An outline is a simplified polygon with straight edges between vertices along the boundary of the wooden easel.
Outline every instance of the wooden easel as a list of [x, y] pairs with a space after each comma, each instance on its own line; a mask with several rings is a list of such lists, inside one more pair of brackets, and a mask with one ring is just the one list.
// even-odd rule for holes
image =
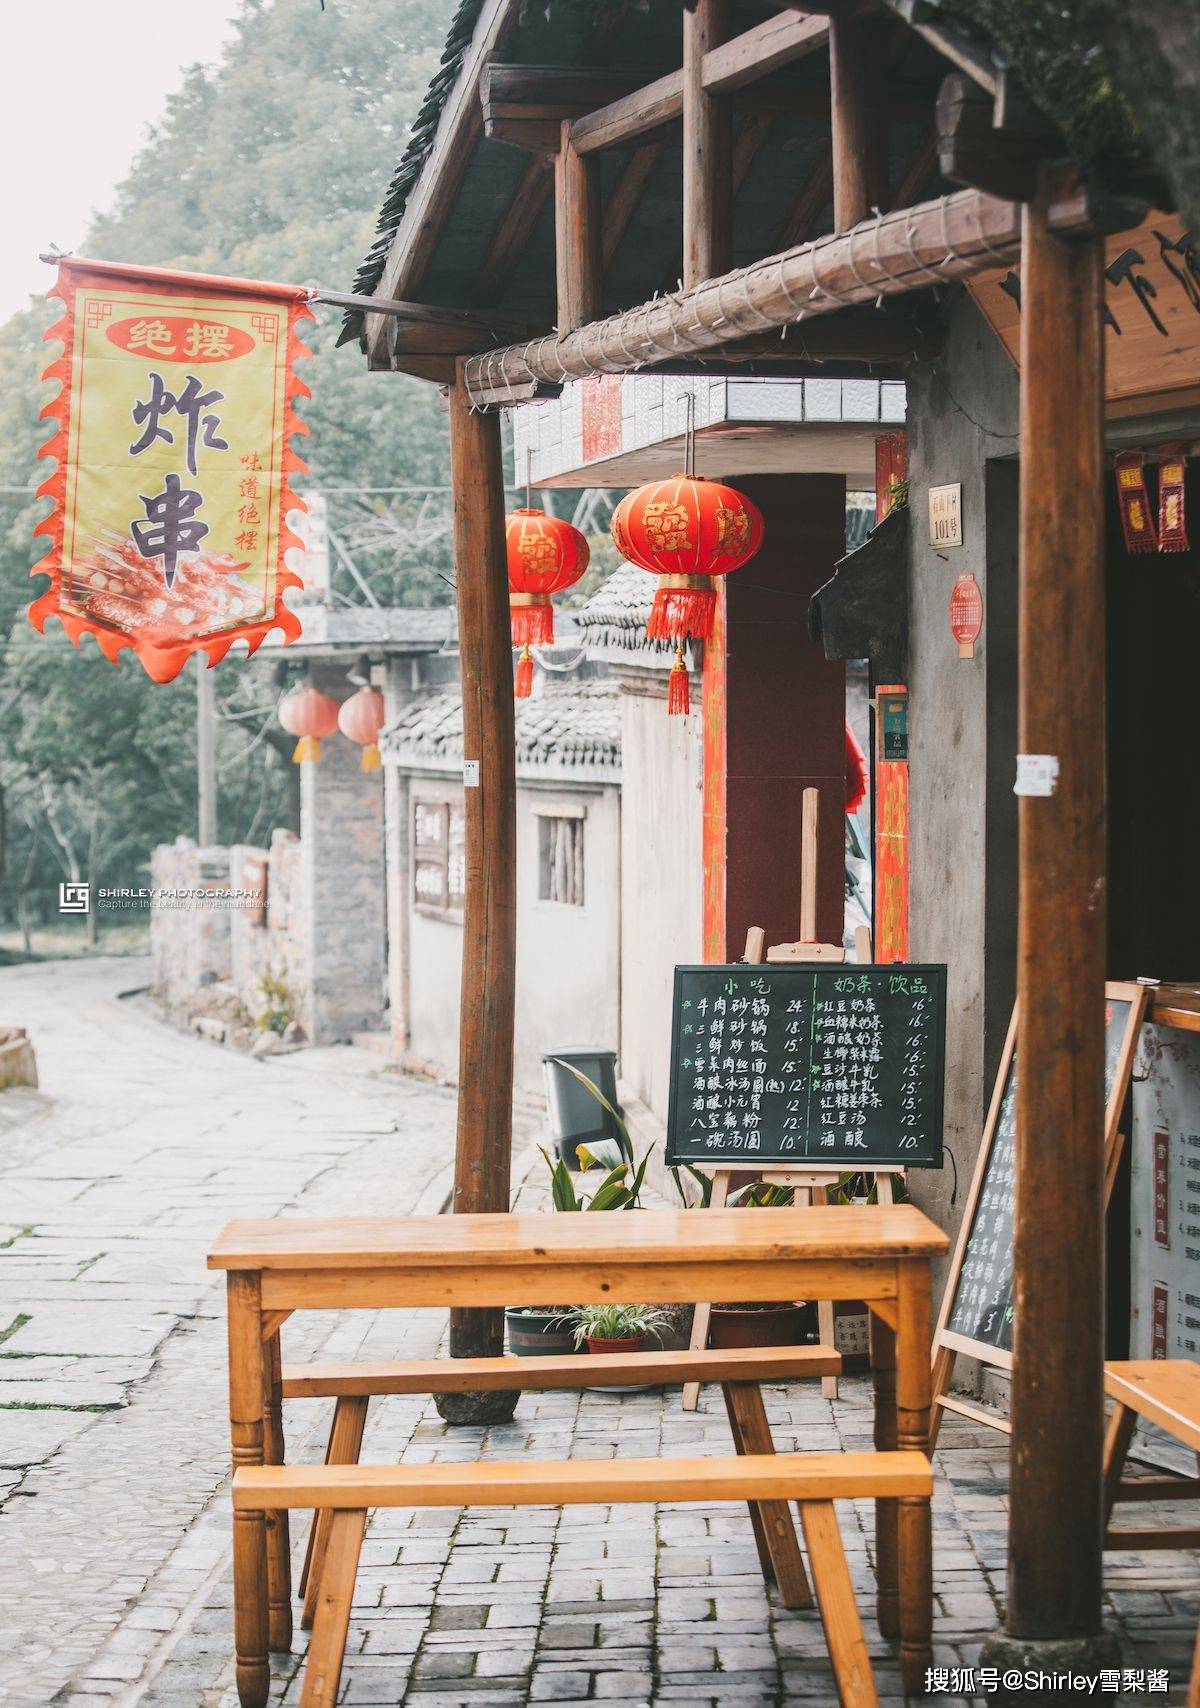
[[[1017, 1031], [1017, 1010], [1014, 1006], [933, 1337], [932, 1387], [929, 1450], [932, 1455], [946, 1410], [1005, 1434], [1012, 1434], [1009, 1419], [949, 1390], [958, 1356], [966, 1354], [991, 1367], [1011, 1371], [1014, 1359], [1011, 1351], [954, 1330], [950, 1325], [988, 1173], [1013, 1069]], [[1107, 1088], [1104, 1140], [1104, 1205], [1107, 1210], [1126, 1140], [1119, 1127], [1149, 992], [1144, 985], [1109, 981], [1104, 987], [1107, 1000], [1129, 1004], [1122, 1040], [1112, 1068], [1112, 1084]]]
[[[765, 949], [765, 931], [758, 926], [748, 928], [743, 958], [746, 964], [794, 962], [844, 963], [844, 947], [816, 941], [816, 915], [819, 790], [809, 787], [802, 795], [802, 820], [800, 940]], [[844, 1170], [822, 1172], [769, 1167], [759, 1173], [763, 1183], [794, 1189], [794, 1202], [803, 1205], [827, 1205], [829, 1189], [836, 1186]], [[745, 1162], [734, 1166], [719, 1165], [711, 1170], [712, 1186], [709, 1208], [717, 1209], [725, 1207], [733, 1175], [748, 1172]], [[712, 1304], [700, 1301], [695, 1305], [690, 1350], [701, 1351], [707, 1346]], [[817, 1305], [820, 1342], [826, 1346], [835, 1345], [835, 1305], [833, 1300], [820, 1300]], [[893, 1203], [892, 1174], [903, 1174], [903, 1168], [888, 1169], [869, 1171], [875, 1174], [879, 1203]], [[861, 963], [871, 960], [871, 940], [869, 928], [860, 925], [855, 932], [855, 951]], [[698, 1408], [699, 1383], [685, 1384], [681, 1403], [686, 1411]], [[822, 1377], [822, 1394], [829, 1399], [838, 1397], [838, 1377]]]

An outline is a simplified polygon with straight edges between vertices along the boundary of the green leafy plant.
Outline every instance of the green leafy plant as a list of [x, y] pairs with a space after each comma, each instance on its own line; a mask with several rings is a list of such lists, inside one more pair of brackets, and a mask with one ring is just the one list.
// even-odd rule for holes
[[[578, 1192], [564, 1161], [552, 1158], [546, 1150], [540, 1147], [551, 1176], [551, 1198], [555, 1210], [569, 1212], [631, 1209], [640, 1207], [639, 1197], [650, 1155], [649, 1149], [629, 1182], [629, 1163], [622, 1161], [612, 1167], [594, 1191], [589, 1194]], [[604, 1158], [598, 1155], [602, 1147], [598, 1144], [590, 1152], [579, 1146], [579, 1153], [586, 1169], [592, 1161], [603, 1164]]]
[[576, 1307], [570, 1313], [576, 1346], [581, 1348], [589, 1339], [608, 1340], [640, 1340], [651, 1336], [661, 1341], [663, 1330], [670, 1325], [665, 1311], [650, 1305], [606, 1303]]
[[282, 1035], [295, 1017], [293, 996], [290, 988], [282, 976], [266, 974], [258, 982], [257, 990], [261, 1000], [258, 1016], [258, 1022], [262, 1029]]
[[[713, 1179], [689, 1163], [685, 1162], [679, 1165], [672, 1165], [669, 1170], [682, 1205], [686, 1209], [695, 1207], [710, 1208], [713, 1186]], [[683, 1185], [682, 1173], [686, 1173], [700, 1187], [700, 1197], [698, 1201], [690, 1200]]]

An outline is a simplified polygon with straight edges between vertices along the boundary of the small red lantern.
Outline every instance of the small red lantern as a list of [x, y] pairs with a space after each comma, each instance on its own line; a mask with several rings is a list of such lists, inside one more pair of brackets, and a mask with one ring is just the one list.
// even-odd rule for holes
[[564, 590], [579, 580], [587, 569], [590, 553], [585, 535], [569, 523], [532, 508], [518, 508], [506, 518], [506, 540], [512, 641], [522, 650], [517, 669], [515, 691], [518, 697], [528, 697], [532, 688], [533, 671], [532, 644], [551, 644], [554, 633], [551, 595]]
[[760, 511], [745, 495], [721, 482], [682, 474], [638, 489], [624, 497], [613, 516], [610, 532], [622, 556], [660, 578], [647, 627], [648, 639], [675, 641], [676, 650], [669, 683], [668, 712], [683, 715], [691, 709], [683, 642], [712, 637], [717, 592], [712, 578], [739, 568], [755, 554], [762, 542], [764, 526]]
[[321, 741], [334, 733], [338, 726], [338, 703], [331, 697], [310, 687], [290, 692], [281, 702], [278, 709], [279, 722], [285, 731], [299, 738], [293, 757], [293, 763], [321, 763]]
[[363, 747], [360, 769], [365, 772], [379, 770], [382, 764], [377, 739], [385, 721], [385, 703], [383, 693], [372, 687], [364, 686], [342, 704], [338, 713], [338, 728], [347, 739]]

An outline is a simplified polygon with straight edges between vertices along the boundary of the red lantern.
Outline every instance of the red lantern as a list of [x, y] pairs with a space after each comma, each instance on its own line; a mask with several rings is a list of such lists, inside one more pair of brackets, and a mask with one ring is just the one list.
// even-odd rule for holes
[[611, 533], [622, 556], [660, 578], [647, 627], [648, 639], [675, 641], [676, 649], [669, 685], [668, 712], [686, 714], [690, 709], [684, 641], [712, 637], [717, 592], [712, 578], [739, 568], [756, 553], [765, 532], [761, 513], [746, 496], [721, 482], [680, 474], [629, 493], [612, 516]]
[[376, 740], [385, 721], [385, 703], [383, 694], [373, 687], [364, 686], [342, 704], [338, 713], [338, 728], [347, 739], [364, 747], [360, 767], [365, 773], [380, 769], [382, 762]]
[[293, 754], [293, 763], [321, 763], [321, 740], [334, 733], [338, 726], [338, 703], [331, 697], [310, 687], [290, 692], [281, 702], [278, 709], [279, 722], [285, 731], [299, 738]]
[[506, 518], [506, 540], [512, 641], [522, 650], [517, 669], [515, 693], [522, 698], [531, 693], [533, 673], [532, 644], [551, 644], [554, 632], [551, 595], [569, 588], [583, 576], [590, 557], [587, 538], [573, 525], [533, 508], [519, 508]]

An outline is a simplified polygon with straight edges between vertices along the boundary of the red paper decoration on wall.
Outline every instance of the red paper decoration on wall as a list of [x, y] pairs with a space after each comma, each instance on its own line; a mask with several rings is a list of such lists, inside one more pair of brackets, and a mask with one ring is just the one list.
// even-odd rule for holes
[[278, 714], [280, 724], [286, 732], [299, 738], [293, 757], [293, 763], [321, 763], [321, 742], [338, 728], [339, 706], [331, 696], [310, 687], [292, 691], [279, 703]]
[[515, 510], [506, 519], [506, 541], [512, 641], [523, 650], [517, 667], [515, 691], [518, 697], [528, 697], [532, 688], [533, 671], [532, 644], [551, 645], [555, 633], [551, 596], [575, 584], [587, 569], [590, 553], [585, 535], [571, 524], [537, 509], [525, 507]]
[[972, 573], [966, 572], [959, 575], [951, 594], [949, 609], [951, 630], [958, 644], [959, 659], [972, 659], [975, 655], [975, 643], [981, 631], [983, 619], [983, 603], [981, 591]]
[[610, 532], [622, 556], [660, 578], [647, 627], [647, 638], [677, 643], [668, 692], [668, 713], [685, 714], [691, 709], [683, 642], [712, 637], [716, 600], [714, 578], [739, 568], [755, 554], [762, 542], [764, 526], [760, 510], [744, 494], [720, 482], [683, 474], [644, 486], [625, 496], [613, 516]]
[[360, 769], [367, 773], [380, 769], [382, 762], [377, 742], [377, 738], [385, 722], [385, 703], [383, 694], [373, 687], [363, 686], [340, 706], [337, 719], [339, 730], [349, 740], [363, 747]]

